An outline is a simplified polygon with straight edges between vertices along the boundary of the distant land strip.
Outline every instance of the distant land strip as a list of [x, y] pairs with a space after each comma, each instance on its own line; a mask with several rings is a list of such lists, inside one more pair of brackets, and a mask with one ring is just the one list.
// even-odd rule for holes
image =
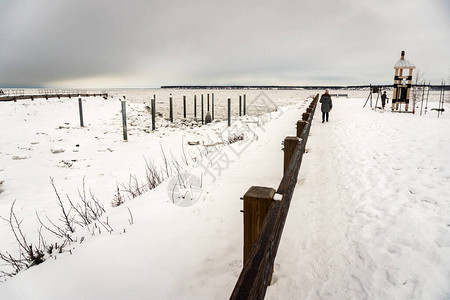
[[[191, 85], [181, 85], [161, 86], [161, 89], [223, 89], [264, 89], [287, 90], [294, 90], [298, 89], [313, 90], [329, 89], [334, 90], [353, 90], [366, 89], [370, 87], [388, 88], [392, 88], [393, 84], [388, 85], [362, 85], [340, 86], [255, 86], [233, 85], [224, 86], [204, 85], [199, 85], [195, 86]], [[430, 85], [430, 89], [440, 89], [443, 87], [440, 85]], [[450, 90], [450, 85], [445, 85], [445, 90]], [[421, 84], [415, 85], [414, 84], [411, 86], [417, 86], [421, 87]]]

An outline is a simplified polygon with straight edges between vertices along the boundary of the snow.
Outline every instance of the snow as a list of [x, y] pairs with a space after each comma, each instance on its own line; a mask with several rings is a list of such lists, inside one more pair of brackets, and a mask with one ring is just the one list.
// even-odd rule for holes
[[[35, 211], [56, 221], [60, 213], [49, 177], [54, 178], [56, 187], [65, 200], [65, 194], [76, 200], [83, 180], [108, 211], [100, 218], [114, 229], [110, 234], [97, 223], [86, 227], [78, 226], [72, 243], [64, 251], [0, 284], [1, 299], [221, 299], [229, 297], [242, 268], [242, 197], [251, 186], [277, 187], [282, 176], [282, 142], [286, 136], [295, 135], [295, 124], [309, 105], [311, 91], [264, 91], [273, 107], [252, 111], [260, 117], [240, 117], [234, 112], [232, 128], [227, 129], [224, 109], [228, 92], [236, 102], [238, 94], [247, 93], [248, 104], [260, 95], [260, 91], [215, 91], [218, 121], [205, 126], [183, 122], [172, 124], [159, 117], [156, 132], [151, 131], [150, 117], [143, 104], [156, 93], [160, 107], [166, 107], [169, 92], [178, 99], [184, 92], [191, 100], [195, 91], [136, 90], [127, 92], [129, 141], [123, 143], [119, 95], [125, 91], [113, 91], [113, 99], [87, 98], [83, 101], [86, 128], [79, 128], [78, 103], [76, 99], [42, 100], [0, 103], [2, 133], [0, 179], [4, 181], [0, 195], [0, 216], [7, 217], [12, 203], [16, 199], [15, 210], [29, 241], [36, 241], [38, 226]], [[450, 147], [448, 105], [440, 118], [433, 110], [423, 116], [363, 108], [368, 92], [348, 91], [351, 98], [333, 98], [333, 110], [327, 123], [320, 123], [320, 108], [316, 113], [277, 257], [272, 285], [267, 290], [266, 299], [450, 299]], [[180, 162], [187, 156], [188, 165], [181, 170], [190, 176], [181, 181], [175, 172], [157, 187], [117, 207], [110, 207], [118, 183], [128, 182], [130, 173], [143, 182], [145, 175], [145, 158], [160, 167], [164, 166], [162, 151]], [[0, 222], [1, 251], [17, 253], [17, 246], [6, 222]], [[228, 137], [243, 134], [243, 140], [228, 145]], [[428, 108], [437, 107], [436, 95], [432, 96]], [[193, 200], [178, 206], [180, 195], [187, 195], [182, 201]], [[187, 141], [199, 141], [201, 146], [189, 146]], [[50, 234], [44, 234], [49, 241], [58, 241]], [[180, 119], [179, 105], [175, 115]]]

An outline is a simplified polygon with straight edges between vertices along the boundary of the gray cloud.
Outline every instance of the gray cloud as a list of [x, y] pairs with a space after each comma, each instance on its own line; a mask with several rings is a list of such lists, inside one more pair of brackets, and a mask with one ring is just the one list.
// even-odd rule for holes
[[424, 72], [426, 78], [436, 82], [450, 75], [450, 39], [449, 4], [444, 0], [357, 1], [219, 1], [105, 1], [0, 0], [0, 86], [46, 86], [95, 85], [104, 87], [125, 86], [157, 86], [167, 84], [376, 84], [392, 83], [393, 67], [402, 49], [407, 51], [407, 57]]

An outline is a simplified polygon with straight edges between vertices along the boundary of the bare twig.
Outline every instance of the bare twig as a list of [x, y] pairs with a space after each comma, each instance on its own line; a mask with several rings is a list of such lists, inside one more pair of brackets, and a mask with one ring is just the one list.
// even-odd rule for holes
[[128, 207], [128, 210], [130, 215], [130, 219], [128, 219], [130, 225], [133, 225], [134, 223], [133, 216], [130, 209]]
[[70, 209], [69, 208], [69, 212], [67, 212], [56, 188], [52, 177], [50, 177], [50, 180], [55, 192], [58, 199], [59, 205], [61, 209], [62, 213], [62, 219], [59, 220], [63, 221], [69, 232], [70, 231], [71, 233], [75, 232], [75, 229], [73, 225], [73, 218], [71, 218], [69, 217], [70, 213]]
[[41, 263], [45, 260], [44, 255], [43, 247], [44, 243], [39, 242], [38, 247], [33, 247], [32, 244], [27, 242], [25, 235], [24, 235], [20, 226], [22, 221], [19, 222], [18, 218], [14, 211], [15, 200], [11, 206], [10, 212], [9, 219], [3, 218], [2, 219], [8, 222], [10, 226], [12, 232], [16, 240], [19, 245], [19, 257], [14, 257], [10, 254], [8, 252], [4, 253], [0, 252], [0, 259], [8, 266], [13, 269], [10, 271], [0, 271], [0, 277], [4, 278], [13, 276], [22, 270]]

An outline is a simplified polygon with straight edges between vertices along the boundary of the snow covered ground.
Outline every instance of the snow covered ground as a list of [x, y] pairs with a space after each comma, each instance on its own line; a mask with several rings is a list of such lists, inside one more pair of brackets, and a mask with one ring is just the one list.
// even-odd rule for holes
[[[55, 194], [49, 180], [50, 175], [65, 202], [65, 193], [76, 201], [83, 180], [108, 211], [100, 218], [114, 229], [110, 234], [98, 223], [85, 227], [78, 227], [64, 253], [53, 255], [42, 264], [31, 268], [0, 284], [1, 299], [221, 299], [229, 297], [242, 267], [242, 202], [239, 198], [253, 185], [277, 187], [282, 175], [282, 141], [286, 135], [295, 135], [295, 124], [308, 105], [310, 91], [268, 91], [267, 96], [275, 106], [290, 104], [276, 111], [272, 108], [258, 118], [250, 117], [240, 118], [235, 115], [232, 128], [228, 129], [225, 121], [203, 126], [179, 122], [174, 126], [160, 117], [157, 132], [149, 132], [149, 115], [142, 103], [149, 95], [138, 97], [128, 104], [129, 142], [122, 142], [119, 91], [112, 99], [89, 98], [83, 102], [86, 128], [79, 128], [77, 99], [0, 103], [0, 127], [9, 129], [2, 132], [0, 179], [4, 181], [0, 195], [0, 216], [8, 217], [11, 204], [16, 199], [15, 210], [29, 241], [36, 241], [39, 225], [34, 213], [56, 220], [60, 214]], [[450, 147], [448, 105], [439, 119], [434, 111], [423, 115], [401, 114], [363, 108], [368, 92], [360, 92], [356, 98], [335, 98], [329, 122], [322, 124], [317, 110], [291, 207], [277, 257], [273, 282], [267, 292], [266, 299], [450, 299]], [[143, 182], [145, 178], [145, 158], [164, 168], [163, 150], [168, 157], [189, 163], [183, 170], [199, 179], [202, 185], [196, 191], [179, 189], [178, 194], [170, 193], [178, 179], [177, 173], [156, 188], [115, 208], [109, 206], [116, 192], [116, 183], [128, 182], [130, 173]], [[17, 246], [7, 223], [2, 221], [0, 225], [1, 251], [17, 252]], [[194, 204], [185, 208], [175, 204], [178, 195], [193, 194]], [[228, 145], [228, 136], [242, 136], [244, 140]], [[200, 141], [200, 146], [189, 146], [187, 141]], [[45, 233], [47, 240], [56, 241], [52, 235]], [[260, 94], [247, 95], [249, 102]], [[182, 91], [172, 91], [178, 98]], [[433, 101], [428, 107], [438, 107]]]

